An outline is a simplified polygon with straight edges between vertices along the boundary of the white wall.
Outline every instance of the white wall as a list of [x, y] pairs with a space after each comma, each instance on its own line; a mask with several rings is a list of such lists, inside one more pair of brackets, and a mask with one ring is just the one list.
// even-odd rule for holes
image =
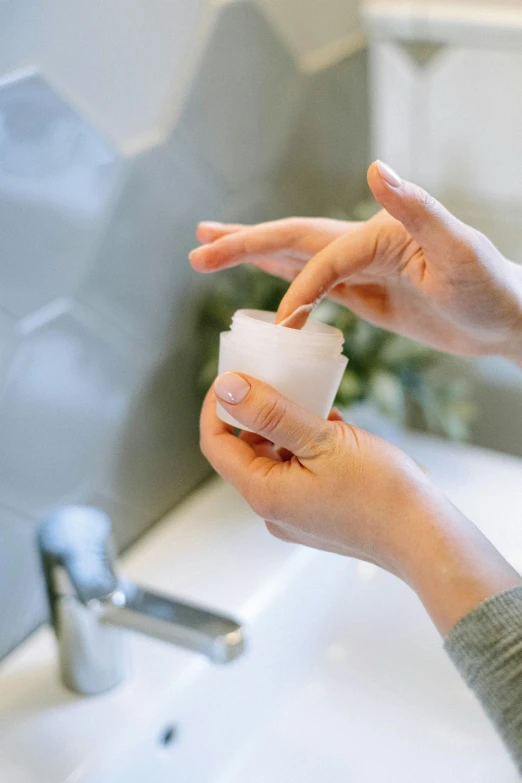
[[[367, 23], [371, 39], [371, 81], [373, 137], [373, 155], [390, 163], [403, 176], [424, 186], [462, 219], [486, 233], [509, 258], [522, 263], [522, 6], [506, 15], [498, 3], [464, 4], [434, 3], [397, 4], [374, 0], [367, 4]], [[475, 442], [522, 455], [522, 372], [500, 360], [472, 362], [468, 371], [478, 380], [476, 394], [481, 411], [474, 433]]]

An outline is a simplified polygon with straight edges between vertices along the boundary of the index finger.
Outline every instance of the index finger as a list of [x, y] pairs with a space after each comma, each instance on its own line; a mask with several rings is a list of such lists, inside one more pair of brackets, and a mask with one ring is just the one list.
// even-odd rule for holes
[[[284, 249], [295, 249], [299, 239], [299, 230], [297, 222], [292, 219], [282, 219], [240, 229], [227, 234], [206, 245], [193, 250], [189, 255], [192, 265], [197, 271], [206, 273], [228, 268], [244, 263], [250, 263], [266, 258], [266, 254], [272, 254]], [[303, 260], [307, 260], [312, 253], [303, 253]]]
[[208, 244], [220, 238], [247, 228], [248, 224], [223, 224], [210, 221], [203, 221], [198, 224], [196, 232], [197, 239], [203, 244]]
[[[355, 230], [347, 232], [329, 244], [309, 260], [291, 284], [281, 301], [277, 312], [276, 323], [280, 323], [300, 308], [317, 303], [341, 282], [370, 265], [375, 257], [376, 243], [374, 225], [363, 224]], [[293, 320], [292, 328], [302, 328], [306, 321], [310, 312], [306, 312], [298, 319]]]

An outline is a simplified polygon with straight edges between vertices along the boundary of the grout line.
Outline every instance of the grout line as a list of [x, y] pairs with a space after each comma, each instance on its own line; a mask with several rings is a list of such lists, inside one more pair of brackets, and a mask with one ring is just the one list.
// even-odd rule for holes
[[8, 501], [7, 504], [3, 499], [0, 503], [0, 524], [7, 526], [14, 523], [10, 521], [3, 522], [3, 515], [9, 516], [10, 515], [14, 515], [17, 521], [14, 524], [19, 524], [27, 528], [33, 529], [38, 520], [26, 510], [23, 510]]
[[300, 58], [299, 62], [299, 66], [302, 71], [307, 74], [314, 74], [333, 66], [361, 51], [367, 47], [367, 37], [365, 33], [361, 31], [357, 31], [335, 41], [329, 43]]
[[42, 78], [48, 88], [74, 113], [101, 139], [101, 142], [108, 146], [115, 157], [121, 157], [121, 149], [120, 140], [116, 134], [108, 127], [98, 111], [93, 108], [89, 101], [72, 93], [71, 89], [65, 86], [59, 76], [51, 69], [42, 66], [37, 70], [38, 75]]
[[[299, 57], [291, 43], [284, 34], [279, 23], [268, 10], [262, 0], [253, 0], [254, 7], [268, 25], [271, 31], [284, 51], [290, 58], [296, 71], [300, 71]], [[225, 2], [230, 2], [230, 0], [225, 0]], [[236, 0], [240, 2], [243, 0]]]
[[37, 76], [41, 75], [40, 70], [36, 64], [33, 64], [18, 68], [12, 71], [9, 71], [0, 77], [0, 90], [19, 81], [33, 76]]
[[72, 301], [71, 297], [64, 296], [55, 298], [48, 303], [20, 319], [18, 323], [17, 330], [20, 334], [25, 335], [36, 330], [51, 321], [55, 320], [60, 316], [66, 313], [71, 309]]
[[141, 135], [130, 138], [122, 145], [126, 156], [135, 155], [153, 147], [166, 143], [175, 131], [183, 112], [192, 90], [211, 38], [215, 30], [218, 17], [219, 10], [215, 4], [211, 4], [206, 10], [193, 33], [193, 44], [184, 66], [169, 85], [169, 96], [162, 109], [156, 128]]

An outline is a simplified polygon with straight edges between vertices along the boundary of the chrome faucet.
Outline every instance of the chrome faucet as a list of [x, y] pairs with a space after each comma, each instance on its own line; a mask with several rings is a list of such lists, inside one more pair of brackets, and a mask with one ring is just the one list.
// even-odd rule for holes
[[118, 578], [113, 570], [114, 550], [109, 516], [94, 508], [81, 506], [70, 506], [59, 509], [42, 524], [39, 530], [39, 541], [53, 624], [58, 643], [61, 677], [64, 684], [75, 692], [91, 696], [109, 690], [124, 680], [127, 668], [124, 627], [206, 655], [214, 663], [227, 663], [242, 654], [244, 644], [242, 629], [234, 620], [141, 588], [135, 584]]

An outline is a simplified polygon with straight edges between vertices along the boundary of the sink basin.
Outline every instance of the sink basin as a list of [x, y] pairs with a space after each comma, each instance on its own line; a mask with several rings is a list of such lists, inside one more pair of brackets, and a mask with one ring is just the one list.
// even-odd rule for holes
[[[270, 537], [259, 520], [230, 487], [215, 479], [171, 514], [128, 554], [119, 567], [122, 573], [154, 588], [235, 616], [246, 625], [248, 652], [235, 663], [220, 668], [197, 656], [144, 637], [129, 635], [133, 674], [122, 687], [94, 699], [69, 694], [57, 680], [55, 643], [48, 628], [41, 629], [0, 666], [0, 766], [2, 783], [254, 783], [414, 781], [456, 783], [508, 783], [520, 780], [498, 738], [444, 653], [440, 639], [415, 595], [402, 582], [370, 565], [286, 544]], [[454, 446], [426, 436], [406, 435], [402, 446], [428, 469], [455, 502], [479, 524], [517, 568], [522, 565], [522, 533], [518, 524], [522, 502], [522, 461], [482, 450]]]
[[473, 698], [463, 685], [441, 648], [440, 641], [415, 597], [398, 581], [368, 566], [355, 569], [336, 605], [337, 617], [333, 618], [323, 648], [306, 674], [263, 729], [262, 733], [220, 779], [218, 783], [274, 783], [327, 781], [333, 783], [387, 781], [385, 783], [459, 781], [493, 783], [515, 781], [519, 778]]

